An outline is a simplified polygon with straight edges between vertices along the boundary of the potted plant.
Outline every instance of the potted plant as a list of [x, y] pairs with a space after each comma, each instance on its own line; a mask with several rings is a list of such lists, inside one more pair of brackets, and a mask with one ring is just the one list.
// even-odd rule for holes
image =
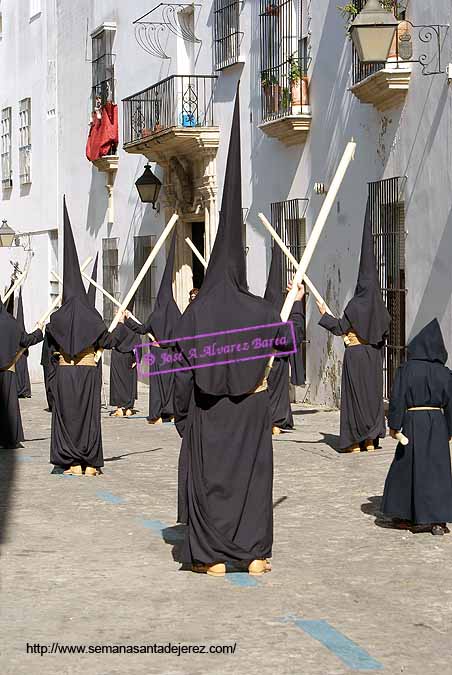
[[[354, 19], [359, 12], [358, 11], [356, 3], [352, 0], [351, 0], [344, 5], [338, 7], [341, 14], [347, 21], [347, 29]], [[389, 11], [394, 10], [396, 4], [396, 0], [379, 0], [383, 8]]]
[[302, 106], [309, 106], [308, 85], [308, 79], [300, 66], [299, 58], [291, 57], [290, 60], [289, 81], [290, 79], [291, 94], [292, 114], [301, 114], [302, 110]]
[[280, 90], [281, 88], [275, 75], [267, 71], [264, 71], [261, 76], [261, 82], [265, 99], [265, 109], [267, 113], [277, 113], [279, 109]]

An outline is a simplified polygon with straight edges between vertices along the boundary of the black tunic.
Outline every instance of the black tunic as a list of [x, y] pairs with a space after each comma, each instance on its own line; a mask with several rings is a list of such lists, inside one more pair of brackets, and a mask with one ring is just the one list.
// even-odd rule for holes
[[113, 349], [111, 353], [110, 374], [110, 405], [126, 409], [133, 409], [135, 401], [137, 398], [137, 373], [135, 365], [135, 357], [134, 352], [122, 352], [117, 349]]
[[[406, 446], [397, 445], [395, 456], [386, 479], [382, 504], [383, 513], [419, 524], [427, 524], [452, 522], [452, 481], [449, 439], [452, 435], [452, 377], [450, 371], [438, 360], [410, 358], [410, 348], [407, 362], [398, 369], [391, 397], [388, 420], [390, 428], [403, 431], [410, 443]], [[408, 407], [440, 407], [443, 410], [421, 411], [407, 411]]]
[[[341, 450], [369, 439], [374, 440], [384, 437], [386, 433], [384, 413], [383, 390], [383, 356], [382, 351], [383, 343], [376, 345], [358, 345], [346, 347], [343, 361], [341, 391], [340, 437], [339, 446]], [[342, 319], [337, 319], [325, 313], [321, 319], [319, 324], [338, 337], [354, 329], [345, 315]]]
[[[5, 370], [1, 370], [0, 375], [0, 446], [6, 448], [15, 448], [24, 438], [22, 423], [17, 390], [17, 377], [15, 372]], [[19, 347], [23, 348], [27, 348], [43, 340], [42, 330], [38, 329], [30, 334], [23, 332], [20, 337]]]
[[[52, 464], [65, 468], [75, 464], [100, 468], [104, 465], [103, 456], [101, 422], [101, 380], [98, 367], [82, 365], [68, 366], [56, 365], [56, 372], [52, 387], [53, 400], [50, 460]], [[111, 349], [122, 334], [122, 328], [120, 324], [112, 334], [105, 331], [93, 348]], [[59, 351], [58, 345], [51, 341], [49, 346], [53, 352]]]
[[28, 349], [19, 359], [16, 365], [16, 374], [17, 380], [18, 398], [31, 398], [31, 384], [29, 375], [28, 364]]
[[[284, 429], [293, 429], [294, 424], [289, 394], [289, 370], [290, 356], [278, 356], [274, 361], [268, 380], [268, 389], [269, 393], [272, 419], [272, 425]], [[304, 316], [303, 307], [301, 302], [295, 302], [289, 319], [294, 323], [294, 328], [298, 349], [304, 337]]]

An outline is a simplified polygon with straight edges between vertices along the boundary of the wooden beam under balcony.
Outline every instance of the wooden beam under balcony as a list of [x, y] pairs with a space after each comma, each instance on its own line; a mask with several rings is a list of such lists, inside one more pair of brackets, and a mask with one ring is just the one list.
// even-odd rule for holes
[[143, 154], [149, 161], [161, 162], [167, 160], [176, 154], [195, 159], [201, 154], [215, 154], [219, 146], [220, 132], [218, 127], [195, 126], [195, 127], [174, 126], [163, 130], [143, 130], [140, 138], [128, 143], [125, 143], [123, 147], [126, 152], [133, 154]]
[[287, 146], [291, 146], [305, 143], [308, 134], [311, 126], [312, 114], [302, 114], [300, 115], [291, 115], [280, 117], [261, 123], [259, 127], [267, 136], [278, 139]]
[[352, 86], [350, 90], [358, 99], [360, 102], [373, 105], [378, 110], [382, 112], [401, 106], [404, 102], [409, 88], [411, 76], [411, 68], [406, 66], [402, 68], [390, 68], [386, 67], [370, 75], [363, 80]]

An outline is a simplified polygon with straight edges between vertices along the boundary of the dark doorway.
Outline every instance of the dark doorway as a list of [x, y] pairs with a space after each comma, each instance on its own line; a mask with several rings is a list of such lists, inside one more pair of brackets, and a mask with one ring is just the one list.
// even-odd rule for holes
[[[200, 253], [204, 256], [204, 248], [205, 226], [205, 222], [192, 222], [192, 239], [193, 243]], [[200, 288], [204, 279], [205, 271], [203, 266], [194, 253], [192, 255], [193, 285], [194, 288]]]

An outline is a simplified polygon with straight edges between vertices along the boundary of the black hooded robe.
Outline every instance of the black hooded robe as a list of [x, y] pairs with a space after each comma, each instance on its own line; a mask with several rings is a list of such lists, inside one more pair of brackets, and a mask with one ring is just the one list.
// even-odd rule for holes
[[204, 282], [196, 298], [186, 309], [178, 327], [178, 345], [186, 362], [192, 366], [192, 370], [176, 372], [175, 392], [176, 426], [183, 439], [179, 465], [179, 517], [188, 523], [187, 534], [178, 556], [182, 563], [206, 563], [263, 559], [271, 555], [273, 535], [273, 515], [272, 498], [273, 462], [270, 403], [267, 389], [260, 390], [266, 370], [266, 359], [250, 360], [194, 369], [192, 351], [198, 341], [182, 339], [191, 336], [223, 333], [214, 340], [229, 347], [235, 336], [223, 332], [248, 326], [267, 326], [266, 333], [276, 338], [285, 327], [268, 328], [268, 324], [281, 322], [277, 310], [265, 300], [252, 295], [247, 289], [245, 258], [242, 239], [239, 103], [237, 94], [233, 120], [219, 226]]
[[135, 333], [126, 327], [123, 330], [127, 332], [126, 337], [122, 342], [118, 342], [111, 352], [110, 375], [110, 405], [120, 408], [133, 410], [134, 404], [137, 397], [137, 375], [135, 354], [133, 348], [137, 340]]
[[[344, 449], [367, 440], [372, 440], [385, 437], [386, 432], [383, 395], [383, 355], [382, 351], [383, 343], [374, 345], [368, 344], [362, 344], [346, 347], [342, 367], [340, 422], [340, 438], [339, 445], [340, 449]], [[337, 319], [325, 313], [319, 324], [337, 336], [341, 336], [353, 329], [345, 314], [342, 319]]]
[[[27, 348], [19, 359], [16, 365], [16, 371], [18, 394], [18, 398], [31, 398], [31, 386], [28, 367], [28, 357], [29, 353]], [[19, 294], [18, 301], [17, 314], [16, 318], [22, 331], [25, 332], [24, 317], [23, 310], [22, 289], [20, 289]]]
[[[181, 316], [181, 313], [174, 299], [172, 285], [176, 239], [176, 232], [174, 232], [172, 238], [168, 256], [153, 311], [147, 319], [144, 324], [139, 324], [131, 319], [126, 320], [126, 327], [138, 334], [145, 335], [150, 332], [157, 340], [162, 342], [161, 347], [149, 346], [149, 352], [153, 359], [153, 363], [149, 367], [150, 371], [149, 380], [149, 411], [148, 420], [152, 421], [160, 418], [164, 421], [174, 418], [174, 374], [171, 363], [162, 368], [162, 362], [171, 360], [175, 352], [175, 345], [170, 341], [175, 327]], [[163, 370], [168, 372], [159, 372]]]
[[[408, 359], [397, 371], [391, 397], [388, 418], [390, 428], [403, 431], [409, 442], [408, 446], [397, 445], [395, 456], [386, 479], [381, 509], [384, 514], [422, 525], [452, 522], [452, 480], [449, 439], [452, 435], [452, 376], [445, 364], [448, 358], [438, 322], [435, 318], [408, 344]], [[443, 410], [408, 411], [413, 407], [435, 407]]]
[[7, 448], [15, 448], [24, 438], [21, 416], [17, 391], [17, 379], [15, 367], [11, 366], [20, 349], [26, 349], [43, 340], [42, 330], [38, 329], [30, 334], [21, 331], [17, 321], [9, 314], [0, 300], [0, 447]]
[[343, 363], [341, 391], [340, 437], [339, 446], [342, 450], [369, 440], [375, 441], [386, 435], [383, 395], [383, 347], [391, 319], [382, 298], [375, 258], [369, 207], [367, 208], [363, 230], [360, 264], [357, 283], [354, 296], [348, 304], [341, 319], [337, 319], [325, 313], [318, 323], [335, 335], [342, 336], [352, 333], [361, 342], [346, 347]]
[[[61, 307], [52, 316], [48, 326], [50, 350], [53, 358], [60, 354], [52, 386], [53, 399], [50, 462], [59, 467], [65, 468], [76, 465], [98, 468], [103, 467], [103, 457], [101, 423], [101, 390], [102, 384], [98, 366], [93, 364], [92, 355], [98, 349], [111, 349], [117, 342], [125, 337], [124, 328], [120, 323], [112, 333], [108, 333], [105, 324], [86, 293], [80, 273], [79, 262], [65, 201], [64, 202], [64, 236], [63, 301]], [[89, 364], [62, 365], [61, 358], [67, 363], [75, 362], [84, 351], [91, 354]]]

